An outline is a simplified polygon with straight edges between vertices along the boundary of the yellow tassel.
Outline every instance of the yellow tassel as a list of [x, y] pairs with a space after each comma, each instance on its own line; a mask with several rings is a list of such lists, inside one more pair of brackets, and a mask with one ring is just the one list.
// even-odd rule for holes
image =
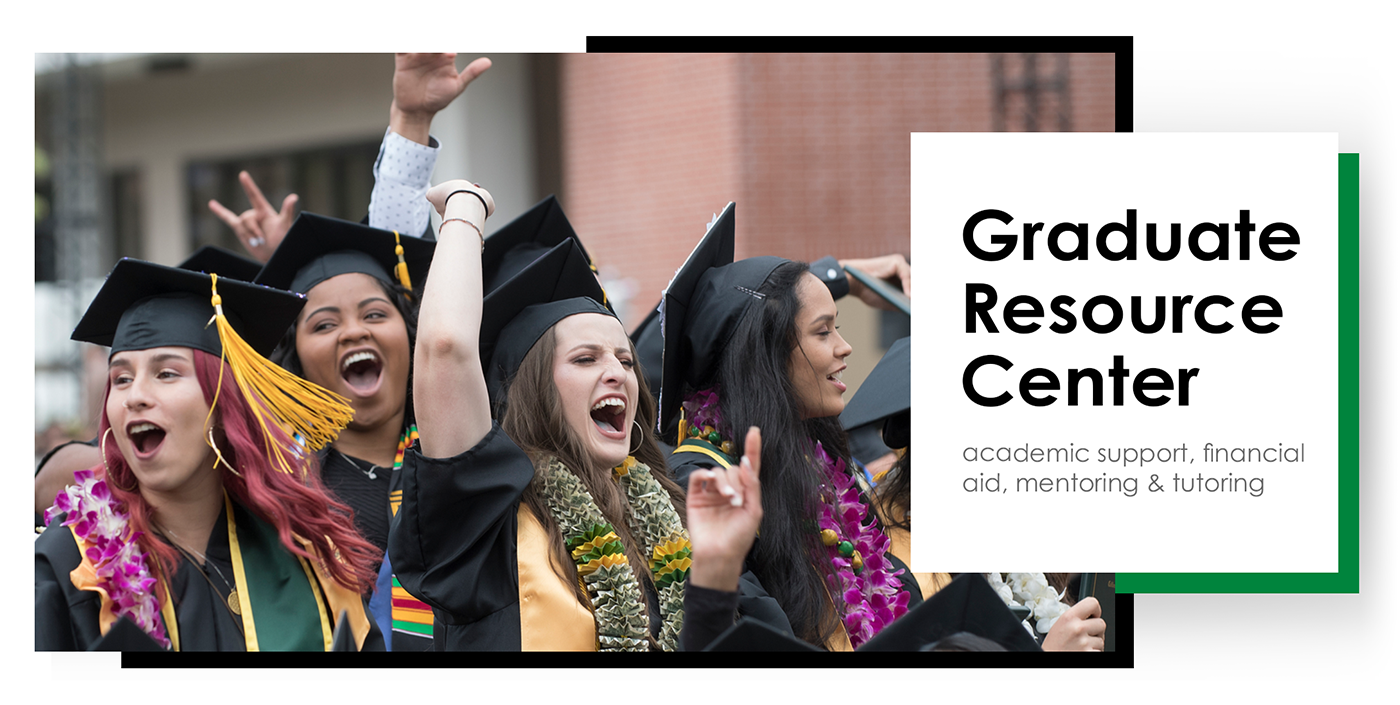
[[234, 379], [262, 429], [267, 455], [284, 472], [293, 473], [283, 449], [274, 446], [269, 422], [290, 435], [299, 435], [309, 450], [316, 451], [331, 443], [353, 418], [353, 410], [348, 399], [290, 373], [261, 355], [245, 342], [230, 325], [222, 311], [222, 301], [217, 291], [217, 275], [211, 273], [212, 304], [215, 309], [214, 317], [223, 350], [220, 371], [221, 380], [225, 361], [234, 375]]
[[404, 249], [400, 242], [398, 231], [393, 231], [396, 239], [395, 253], [398, 258], [398, 263], [395, 267], [395, 272], [398, 279], [404, 288], [411, 290], [412, 285], [404, 255]]

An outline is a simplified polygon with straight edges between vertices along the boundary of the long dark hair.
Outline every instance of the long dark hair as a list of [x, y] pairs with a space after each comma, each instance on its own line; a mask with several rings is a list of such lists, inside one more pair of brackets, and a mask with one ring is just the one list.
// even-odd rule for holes
[[827, 454], [852, 465], [844, 434], [836, 417], [802, 419], [790, 369], [793, 351], [798, 347], [797, 320], [800, 308], [796, 287], [809, 270], [803, 262], [787, 261], [777, 267], [758, 290], [765, 298], [739, 323], [721, 357], [716, 378], [722, 413], [734, 442], [739, 444], [750, 425], [760, 427], [763, 440], [760, 478], [763, 492], [763, 520], [748, 564], [771, 595], [779, 602], [799, 638], [820, 646], [841, 627], [824, 579], [833, 574], [816, 529], [824, 471], [813, 457], [814, 442], [820, 442]]
[[[406, 327], [409, 350], [409, 367], [406, 391], [405, 416], [405, 427], [414, 424], [412, 395], [413, 391], [413, 365], [416, 337], [418, 304], [421, 300], [420, 292], [407, 289], [396, 283], [391, 283], [369, 274], [381, 288], [400, 314]], [[288, 328], [288, 329], [269, 357], [272, 361], [293, 374], [305, 378], [303, 368], [297, 352], [296, 333], [300, 318]]]
[[[546, 331], [525, 356], [494, 413], [506, 435], [530, 456], [536, 466], [536, 474], [521, 498], [539, 520], [548, 535], [554, 557], [553, 565], [561, 580], [573, 587], [581, 604], [588, 608], [590, 601], [573, 569], [574, 563], [540, 489], [540, 478], [551, 458], [557, 458], [583, 482], [599, 508], [622, 540], [630, 564], [639, 583], [650, 583], [649, 556], [644, 555], [644, 537], [633, 537], [628, 520], [628, 499], [609, 472], [599, 473], [592, 467], [584, 446], [568, 426], [553, 373], [556, 343], [555, 326]], [[655, 399], [648, 390], [644, 373], [639, 364], [635, 368], [638, 384], [636, 423], [629, 431], [629, 448], [640, 446], [631, 456], [648, 467], [652, 475], [668, 493], [683, 524], [685, 520], [684, 492], [670, 477], [665, 458], [653, 435], [647, 431], [655, 422]], [[637, 359], [635, 349], [629, 341], [633, 359]]]

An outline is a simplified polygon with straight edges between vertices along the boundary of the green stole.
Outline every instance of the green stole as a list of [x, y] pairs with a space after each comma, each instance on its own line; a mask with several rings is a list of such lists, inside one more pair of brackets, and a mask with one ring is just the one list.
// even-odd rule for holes
[[[324, 597], [312, 567], [306, 560], [288, 551], [282, 544], [275, 528], [240, 505], [232, 502], [226, 493], [224, 497], [231, 558], [247, 651], [327, 651], [331, 643], [331, 625]], [[170, 600], [166, 599], [162, 606], [162, 614], [175, 649], [179, 651], [179, 630]]]

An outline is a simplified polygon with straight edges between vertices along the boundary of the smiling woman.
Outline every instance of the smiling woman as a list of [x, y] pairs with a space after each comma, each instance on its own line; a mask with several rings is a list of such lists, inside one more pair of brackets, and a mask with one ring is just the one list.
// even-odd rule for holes
[[36, 649], [139, 648], [150, 641], [116, 624], [127, 619], [159, 645], [176, 650], [329, 650], [334, 617], [344, 611], [357, 648], [383, 649], [381, 633], [367, 618], [361, 595], [372, 585], [374, 548], [359, 537], [344, 515], [348, 508], [328, 495], [316, 476], [316, 464], [291, 437], [289, 428], [313, 446], [335, 437], [351, 412], [336, 395], [291, 377], [262, 356], [303, 305], [297, 297], [246, 283], [125, 259], [113, 271], [74, 332], [74, 339], [110, 346], [108, 389], [100, 420], [101, 466], [80, 472], [47, 513], [48, 527], [36, 543]]
[[836, 329], [836, 308], [830, 293], [804, 264], [770, 256], [733, 261], [734, 204], [729, 205], [667, 287], [661, 316], [665, 332], [665, 365], [661, 404], [663, 439], [675, 434], [677, 448], [668, 461], [680, 481], [697, 472], [734, 463], [735, 431], [755, 426], [763, 428], [762, 464], [763, 522], [746, 565], [781, 607], [786, 623], [770, 622], [812, 645], [845, 651], [860, 645], [907, 611], [915, 587], [911, 575], [906, 585], [864, 500], [836, 417], [844, 409], [842, 373], [851, 349]]
[[[399, 486], [397, 470], [403, 451], [415, 436], [411, 384], [416, 322], [416, 283], [420, 292], [435, 243], [342, 220], [301, 213], [255, 282], [304, 294], [307, 304], [272, 356], [289, 371], [348, 399], [354, 414], [346, 429], [321, 455], [323, 481], [333, 493], [352, 508], [356, 529], [384, 554], [388, 546], [389, 525], [397, 505]], [[406, 595], [395, 599], [390, 562], [378, 563], [380, 597], [370, 604], [383, 629], [393, 632], [392, 650], [425, 650], [430, 647], [431, 618], [425, 607]]]

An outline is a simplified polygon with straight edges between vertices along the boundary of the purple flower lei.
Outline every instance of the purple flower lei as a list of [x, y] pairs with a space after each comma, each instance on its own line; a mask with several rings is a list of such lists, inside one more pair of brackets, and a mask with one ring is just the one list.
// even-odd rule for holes
[[106, 592], [112, 604], [112, 611], [115, 617], [127, 616], [155, 640], [167, 648], [171, 645], [157, 616], [159, 609], [153, 589], [156, 582], [148, 567], [145, 554], [140, 552], [137, 539], [142, 533], [129, 530], [129, 517], [112, 495], [104, 480], [97, 479], [91, 469], [74, 473], [76, 484], [68, 487], [56, 497], [54, 505], [44, 512], [44, 521], [47, 526], [58, 513], [67, 512], [63, 525], [69, 526], [74, 535], [88, 545], [84, 555], [94, 566], [98, 586]]
[[909, 593], [903, 590], [898, 577], [904, 570], [893, 570], [893, 564], [884, 557], [890, 544], [875, 520], [865, 523], [870, 508], [860, 500], [860, 493], [853, 476], [846, 472], [844, 460], [830, 458], [818, 441], [814, 454], [825, 470], [827, 482], [823, 486], [823, 492], [833, 491], [835, 502], [823, 502], [819, 528], [834, 531], [841, 540], [850, 541], [863, 560], [863, 569], [858, 575], [852, 565], [853, 559], [840, 556], [839, 544], [824, 547], [835, 574], [827, 577], [832, 594], [841, 596], [840, 604], [844, 604], [844, 623], [853, 648], [860, 646], [897, 618], [908, 612]]
[[684, 399], [682, 405], [684, 410], [687, 423], [702, 428], [709, 425], [727, 437], [728, 427], [724, 422], [721, 414], [718, 394], [712, 389], [698, 390]]

